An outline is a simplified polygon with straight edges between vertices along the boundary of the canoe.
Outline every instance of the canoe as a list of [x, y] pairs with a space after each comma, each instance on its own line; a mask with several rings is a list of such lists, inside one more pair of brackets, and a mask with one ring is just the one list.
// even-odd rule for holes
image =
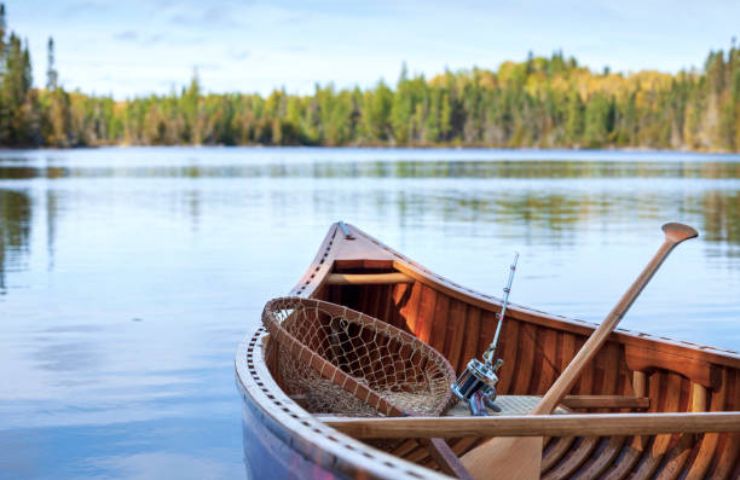
[[[238, 387], [243, 399], [243, 439], [248, 475], [254, 478], [394, 478], [420, 479], [447, 478], [422, 438], [442, 437], [459, 457], [493, 436], [544, 436], [540, 471], [542, 479], [740, 478], [740, 353], [617, 328], [560, 404], [559, 414], [525, 418], [515, 412], [511, 416], [467, 417], [458, 405], [448, 417], [352, 418], [313, 414], [284, 392], [275, 365], [280, 359], [266, 353], [271, 339], [263, 325], [238, 346], [235, 363]], [[331, 226], [315, 258], [289, 295], [335, 303], [362, 312], [410, 333], [443, 354], [459, 375], [472, 357], [480, 358], [493, 335], [502, 300], [464, 287], [434, 273], [351, 225], [339, 222]], [[505, 362], [497, 389], [502, 404], [528, 404], [545, 394], [597, 326], [518, 305], [509, 305], [498, 352]], [[378, 438], [395, 438], [392, 450], [379, 448]]]

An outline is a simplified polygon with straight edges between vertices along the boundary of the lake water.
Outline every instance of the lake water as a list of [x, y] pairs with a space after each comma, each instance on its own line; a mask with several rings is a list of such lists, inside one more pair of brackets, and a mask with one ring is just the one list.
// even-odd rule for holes
[[257, 325], [261, 307], [268, 298], [286, 293], [307, 267], [331, 222], [344, 219], [441, 274], [477, 290], [500, 295], [514, 250], [522, 253], [511, 301], [590, 321], [600, 321], [662, 242], [661, 224], [667, 221], [687, 222], [701, 231], [701, 238], [679, 246], [623, 322], [623, 327], [735, 350], [740, 350], [740, 156], [682, 154], [549, 151], [217, 148], [155, 148], [0, 152], [0, 477], [7, 478], [217, 478], [245, 476], [241, 439], [241, 406], [234, 379], [233, 355], [239, 341]]

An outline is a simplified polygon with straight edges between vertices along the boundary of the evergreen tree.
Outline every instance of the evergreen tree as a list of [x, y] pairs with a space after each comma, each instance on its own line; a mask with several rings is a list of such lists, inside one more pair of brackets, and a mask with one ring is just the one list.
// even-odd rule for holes
[[46, 86], [47, 90], [52, 91], [57, 89], [58, 83], [58, 73], [55, 67], [55, 54], [54, 41], [52, 37], [49, 37], [47, 45], [47, 82]]

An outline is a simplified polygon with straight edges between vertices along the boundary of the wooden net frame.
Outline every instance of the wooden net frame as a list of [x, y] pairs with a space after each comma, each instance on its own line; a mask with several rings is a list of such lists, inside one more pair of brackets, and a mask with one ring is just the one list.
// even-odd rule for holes
[[270, 300], [264, 307], [262, 320], [277, 348], [277, 371], [284, 390], [309, 412], [351, 416], [439, 416], [456, 403], [449, 386], [455, 381], [455, 373], [448, 361], [438, 352], [415, 337], [391, 325], [352, 309], [324, 301], [294, 297], [284, 297]]

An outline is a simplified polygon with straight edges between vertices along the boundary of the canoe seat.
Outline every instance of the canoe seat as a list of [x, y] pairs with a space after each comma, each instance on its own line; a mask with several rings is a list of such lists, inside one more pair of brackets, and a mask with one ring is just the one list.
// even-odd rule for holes
[[[495, 403], [501, 410], [501, 412], [488, 411], [491, 416], [515, 416], [528, 415], [536, 406], [542, 397], [533, 395], [502, 395], [497, 397]], [[463, 402], [458, 402], [454, 407], [447, 412], [445, 416], [456, 417], [466, 417], [471, 415], [467, 405]], [[554, 413], [559, 414], [566, 414], [571, 411], [564, 406], [559, 406]]]
[[[618, 408], [643, 410], [649, 408], [649, 398], [645, 397], [612, 395], [570, 395], [565, 397], [554, 413], [559, 414], [571, 413], [574, 409]], [[533, 395], [501, 395], [496, 398], [496, 404], [501, 408], [501, 412], [494, 412], [489, 409], [489, 415], [498, 416], [527, 415], [532, 412], [542, 397]], [[468, 406], [460, 402], [445, 415], [457, 417], [469, 416]]]

